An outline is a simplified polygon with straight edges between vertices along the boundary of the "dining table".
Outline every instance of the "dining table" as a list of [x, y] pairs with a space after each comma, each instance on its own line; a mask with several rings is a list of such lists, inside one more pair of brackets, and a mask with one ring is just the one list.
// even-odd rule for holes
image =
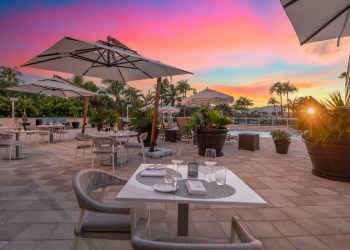
[[65, 125], [61, 124], [44, 124], [36, 126], [36, 129], [40, 130], [42, 128], [51, 128], [49, 129], [50, 131], [49, 138], [49, 142], [52, 143], [54, 142], [54, 138], [53, 133], [57, 130], [65, 128]]
[[[122, 201], [145, 202], [172, 203], [176, 203], [178, 206], [177, 231], [178, 236], [188, 236], [189, 204], [196, 204], [218, 205], [247, 206], [266, 205], [266, 201], [262, 198], [242, 180], [230, 170], [226, 170], [226, 180], [224, 185], [219, 185], [214, 181], [209, 182], [205, 181], [208, 172], [206, 166], [198, 166], [198, 171], [194, 178], [193, 172], [188, 172], [188, 165], [179, 165], [177, 168], [173, 165], [165, 165], [141, 164], [136, 170], [124, 186], [116, 195], [116, 199]], [[179, 177], [176, 186], [173, 190], [158, 188], [166, 185], [164, 176], [144, 176], [143, 172], [153, 168], [159, 170], [165, 169], [167, 176], [169, 171], [175, 173]], [[202, 183], [206, 191], [206, 195], [200, 195], [190, 194], [187, 187], [187, 182], [195, 180]]]

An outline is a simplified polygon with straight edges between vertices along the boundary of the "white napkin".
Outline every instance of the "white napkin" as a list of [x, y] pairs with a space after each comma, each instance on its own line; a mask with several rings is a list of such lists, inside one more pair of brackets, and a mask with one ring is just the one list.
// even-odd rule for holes
[[207, 192], [201, 181], [191, 180], [187, 180], [186, 182], [186, 186], [190, 194], [199, 195], [206, 195], [207, 193]]
[[161, 177], [166, 175], [166, 170], [164, 169], [160, 170], [145, 170], [141, 172], [141, 176], [142, 176], [153, 177], [151, 176], [156, 177], [161, 176]]

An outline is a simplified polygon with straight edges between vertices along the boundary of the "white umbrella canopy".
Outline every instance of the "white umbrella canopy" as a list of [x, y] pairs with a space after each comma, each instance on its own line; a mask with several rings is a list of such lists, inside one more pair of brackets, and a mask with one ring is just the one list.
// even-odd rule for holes
[[166, 105], [166, 106], [159, 108], [159, 113], [170, 113], [168, 114], [179, 113], [180, 111], [181, 110], [177, 108], [169, 105]]
[[187, 71], [141, 56], [136, 51], [132, 50], [117, 40], [108, 36], [108, 42], [102, 41], [92, 42], [79, 40], [68, 37], [63, 38], [48, 49], [21, 66], [26, 66], [41, 69], [69, 73], [78, 75], [87, 76], [116, 80], [125, 82], [153, 78], [157, 78], [156, 98], [155, 102], [150, 151], [153, 151], [156, 138], [156, 124], [158, 113], [158, 105], [160, 93], [161, 77], [179, 75], [192, 73]]
[[34, 68], [64, 72], [78, 75], [117, 80], [126, 82], [131, 81], [177, 75], [186, 74], [191, 73], [142, 56], [135, 51], [130, 49], [116, 40], [112, 38], [117, 44], [101, 41], [95, 42], [83, 41], [68, 37], [64, 37], [59, 41], [48, 49], [21, 66], [28, 66]]
[[207, 88], [206, 89], [181, 101], [181, 105], [187, 106], [194, 105], [205, 105], [212, 104], [229, 103], [234, 101], [234, 98], [231, 96], [211, 89]]
[[71, 84], [66, 83], [60, 80], [54, 79], [44, 79], [33, 83], [19, 85], [19, 86], [4, 88], [7, 90], [13, 91], [30, 93], [41, 94], [49, 96], [57, 96], [66, 98], [73, 97], [79, 97], [94, 96], [99, 94], [94, 93], [82, 88], [76, 86]]
[[297, 34], [301, 45], [308, 43], [344, 37], [350, 35], [350, 19], [349, 17], [350, 1], [348, 0], [280, 0], [282, 5], [286, 12]]

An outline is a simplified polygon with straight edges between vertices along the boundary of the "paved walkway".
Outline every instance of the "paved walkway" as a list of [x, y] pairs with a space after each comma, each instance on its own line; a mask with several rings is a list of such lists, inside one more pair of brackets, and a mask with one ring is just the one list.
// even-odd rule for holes
[[[268, 138], [260, 138], [260, 150], [254, 152], [237, 149], [237, 141], [230, 141], [225, 144], [224, 151], [225, 156], [219, 159], [225, 161], [230, 169], [250, 186], [268, 202], [266, 206], [254, 207], [211, 206], [190, 205], [190, 235], [196, 235], [215, 238], [223, 238], [229, 234], [229, 222], [231, 216], [237, 216], [245, 227], [257, 238], [262, 241], [266, 249], [350, 249], [350, 184], [325, 180], [311, 174], [311, 164], [304, 145], [301, 140], [293, 140], [288, 155], [276, 155], [272, 140]], [[74, 226], [78, 213], [78, 207], [71, 185], [72, 175], [79, 170], [91, 167], [91, 156], [87, 154], [85, 159], [79, 158], [75, 167], [74, 162], [76, 142], [72, 139], [67, 141], [63, 140], [52, 144], [31, 142], [25, 144], [25, 154], [31, 156], [22, 160], [9, 162], [0, 158], [0, 249], [40, 249], [66, 249], [71, 245]], [[173, 204], [151, 204], [151, 219], [152, 235], [175, 235], [176, 229], [177, 206]], [[126, 241], [80, 240], [79, 249], [131, 249], [130, 243]], [[185, 161], [203, 161], [203, 157], [198, 156], [196, 146], [182, 142], [176, 144], [159, 142], [160, 146], [168, 147], [178, 145], [182, 146]], [[117, 167], [115, 174], [128, 179], [141, 161], [141, 157], [134, 157], [127, 165]], [[165, 161], [170, 163], [170, 159], [148, 159], [148, 163]], [[107, 198], [114, 200], [116, 190], [110, 189]], [[111, 171], [110, 167], [100, 167], [100, 169]], [[0, 150], [0, 154], [4, 156], [4, 150]]]

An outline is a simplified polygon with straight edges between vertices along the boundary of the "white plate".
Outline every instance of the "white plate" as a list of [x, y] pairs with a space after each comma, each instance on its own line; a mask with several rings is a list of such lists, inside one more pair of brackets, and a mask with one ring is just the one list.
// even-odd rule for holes
[[[157, 183], [153, 185], [154, 190], [161, 192], [174, 192], [173, 187], [173, 185], [172, 184], [164, 183]], [[177, 191], [179, 187], [178, 184], [176, 189]]]

